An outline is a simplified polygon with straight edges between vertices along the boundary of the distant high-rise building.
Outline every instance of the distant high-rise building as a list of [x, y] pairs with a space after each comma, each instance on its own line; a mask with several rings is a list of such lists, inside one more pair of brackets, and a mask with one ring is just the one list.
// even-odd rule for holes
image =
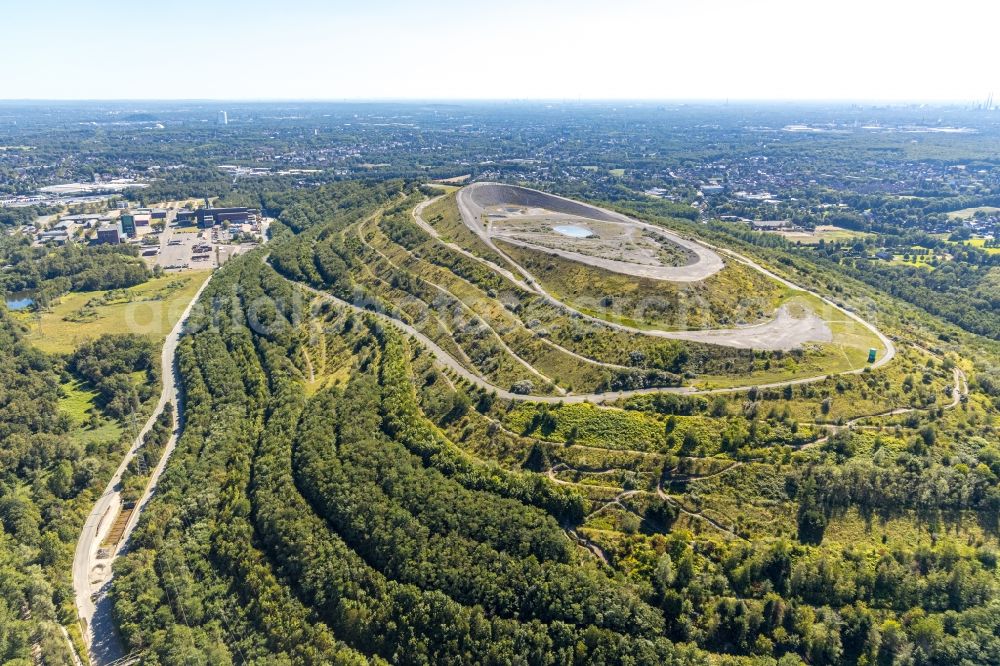
[[227, 112], [223, 110], [224, 111], [219, 111], [217, 123], [220, 125], [227, 125], [228, 121]]

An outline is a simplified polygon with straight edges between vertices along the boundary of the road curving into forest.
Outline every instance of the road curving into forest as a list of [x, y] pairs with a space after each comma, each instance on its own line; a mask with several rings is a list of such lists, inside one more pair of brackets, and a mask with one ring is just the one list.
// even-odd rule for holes
[[[181, 394], [177, 374], [175, 355], [181, 334], [192, 310], [211, 278], [209, 277], [201, 285], [164, 341], [161, 353], [161, 394], [153, 412], [136, 438], [89, 515], [78, 540], [73, 563], [73, 586], [84, 642], [89, 650], [91, 666], [104, 666], [127, 657], [113, 622], [109, 592], [114, 561], [125, 549], [139, 517], [153, 492], [169, 457], [175, 447], [181, 424]], [[103, 557], [99, 557], [100, 546], [122, 508], [121, 483], [123, 475], [149, 431], [169, 401], [174, 404], [172, 432], [157, 465], [152, 472], [145, 491], [136, 505], [117, 544]]]

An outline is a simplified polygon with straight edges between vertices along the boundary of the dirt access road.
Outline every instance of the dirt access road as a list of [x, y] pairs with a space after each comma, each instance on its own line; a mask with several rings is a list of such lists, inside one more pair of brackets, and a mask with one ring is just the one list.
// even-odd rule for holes
[[642, 229], [657, 234], [694, 255], [694, 261], [684, 266], [652, 266], [582, 254], [575, 252], [540, 246], [500, 235], [506, 241], [614, 272], [637, 277], [644, 277], [675, 282], [687, 282], [702, 281], [724, 268], [723, 259], [711, 249], [660, 227], [637, 221], [621, 214], [533, 189], [496, 183], [482, 182], [469, 185], [458, 191], [456, 199], [463, 221], [492, 249], [506, 256], [493, 242], [494, 236], [488, 222], [483, 222], [485, 210], [488, 206], [506, 204], [532, 206], [570, 215]]
[[[463, 222], [491, 249], [517, 269], [523, 279], [516, 279], [511, 272], [465, 251], [460, 251], [492, 268], [517, 284], [546, 298], [550, 303], [586, 320], [621, 331], [650, 336], [738, 348], [777, 351], [786, 351], [800, 347], [804, 342], [831, 342], [833, 334], [826, 322], [812, 311], [802, 317], [793, 317], [785, 308], [779, 309], [773, 319], [759, 324], [722, 329], [699, 329], [676, 331], [637, 328], [609, 321], [584, 313], [557, 299], [544, 290], [537, 279], [498, 247], [481, 220], [483, 208], [467, 191], [474, 193], [477, 186], [498, 187], [491, 183], [477, 183], [459, 190], [456, 199]], [[792, 289], [813, 295], [854, 323], [861, 325], [877, 336], [885, 348], [885, 352], [871, 367], [880, 367], [891, 360], [895, 353], [894, 344], [874, 326], [860, 317], [820, 295], [798, 286], [766, 269], [744, 255], [703, 242], [685, 239], [661, 228], [635, 221], [631, 222], [652, 230], [694, 252], [698, 259], [695, 263], [678, 269], [691, 269], [701, 266], [706, 278], [722, 267], [722, 255], [747, 266]], [[627, 218], [617, 213], [526, 188], [504, 185], [504, 193], [524, 192], [526, 197], [548, 197], [555, 201], [578, 207], [572, 209], [576, 215], [587, 211], [597, 219], [612, 218], [616, 221]], [[438, 232], [421, 217], [427, 202], [415, 208], [414, 217], [420, 226], [439, 240]], [[580, 255], [575, 261], [603, 268], [601, 259]], [[448, 247], [458, 248], [449, 242]], [[552, 252], [546, 248], [540, 251]]]
[[[180, 394], [175, 363], [175, 354], [180, 337], [192, 309], [211, 278], [208, 278], [200, 287], [163, 343], [161, 354], [162, 390], [155, 409], [135, 440], [88, 517], [78, 540], [73, 563], [73, 586], [84, 639], [90, 653], [91, 665], [98, 666], [111, 663], [126, 656], [111, 618], [111, 601], [108, 593], [112, 577], [112, 564], [126, 546], [140, 514], [151, 495], [170, 455], [175, 447], [180, 425]], [[122, 508], [121, 491], [122, 476], [148, 432], [169, 401], [175, 404], [173, 430], [159, 462], [152, 472], [146, 489], [132, 513], [120, 540], [108, 557], [98, 558], [100, 545]]]
[[[554, 404], [560, 403], [571, 404], [587, 402], [599, 404], [640, 395], [663, 393], [672, 393], [688, 395], [707, 394], [720, 394], [744, 391], [754, 388], [765, 389], [804, 384], [825, 380], [829, 374], [763, 384], [756, 384], [714, 389], [698, 389], [691, 387], [663, 387], [616, 391], [549, 396], [518, 394], [492, 384], [470, 370], [429, 338], [412, 326], [383, 312], [369, 310], [343, 300], [328, 293], [299, 282], [293, 283], [320, 298], [359, 314], [376, 316], [417, 341], [432, 353], [439, 364], [466, 381], [486, 391], [495, 392], [501, 399]], [[860, 374], [865, 368], [860, 368], [841, 374]]]

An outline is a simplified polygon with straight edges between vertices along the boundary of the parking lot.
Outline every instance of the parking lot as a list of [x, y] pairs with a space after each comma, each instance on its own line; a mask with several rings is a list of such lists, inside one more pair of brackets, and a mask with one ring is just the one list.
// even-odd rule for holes
[[[177, 272], [188, 270], [214, 269], [232, 257], [256, 247], [256, 243], [233, 244], [229, 242], [228, 232], [218, 227], [210, 229], [202, 229], [189, 225], [178, 226], [176, 222], [177, 208], [169, 208], [164, 230], [159, 236], [159, 246], [142, 245], [144, 253], [155, 246], [159, 248], [158, 254], [143, 257], [151, 267], [158, 265], [168, 272]], [[261, 228], [266, 233], [266, 220]]]

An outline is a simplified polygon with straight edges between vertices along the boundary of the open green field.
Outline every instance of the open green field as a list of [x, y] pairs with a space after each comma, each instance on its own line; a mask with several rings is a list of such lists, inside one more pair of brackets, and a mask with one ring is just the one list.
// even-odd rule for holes
[[449, 194], [454, 192], [461, 188], [460, 186], [446, 183], [444, 182], [431, 182], [427, 183], [427, 187], [435, 189], [444, 194]]
[[804, 245], [815, 245], [821, 241], [828, 242], [838, 241], [843, 242], [871, 236], [869, 233], [850, 230], [830, 225], [819, 225], [812, 231], [786, 231], [766, 232], [779, 235], [794, 243], [800, 243]]
[[91, 422], [91, 410], [95, 408], [98, 397], [98, 392], [82, 384], [77, 378], [67, 383], [61, 384], [60, 388], [63, 395], [59, 401], [59, 409], [68, 415], [72, 423], [70, 435], [74, 440], [84, 446], [101, 442], [116, 441], [122, 434], [122, 425], [116, 420], [98, 416]]
[[84, 386], [77, 378], [61, 385], [64, 396], [59, 400], [60, 409], [69, 415], [75, 425], [80, 425], [87, 419], [88, 413], [98, 395], [97, 391]]
[[948, 217], [954, 219], [967, 219], [973, 217], [977, 212], [988, 213], [996, 213], [1000, 212], [1000, 207], [984, 206], [980, 206], [953, 211], [948, 213]]
[[933, 268], [933, 262], [939, 262], [948, 260], [948, 256], [944, 254], [937, 254], [931, 249], [917, 245], [911, 247], [908, 252], [894, 254], [892, 259], [889, 263], [896, 265], [902, 265], [915, 266], [925, 268]]
[[974, 238], [963, 241], [953, 241], [949, 240], [950, 234], [944, 233], [946, 234], [932, 234], [933, 237], [947, 242], [954, 245], [966, 245], [979, 248], [990, 254], [995, 254], [1000, 253], [1000, 247], [986, 247], [986, 238]]
[[912, 266], [929, 269], [933, 269], [932, 261], [933, 257], [930, 255], [909, 255], [895, 254], [889, 262], [891, 265], [906, 266]]
[[103, 334], [131, 332], [147, 336], [159, 343], [173, 327], [204, 280], [210, 275], [210, 271], [197, 271], [179, 275], [171, 275], [153, 279], [132, 289], [109, 292], [74, 292], [64, 296], [48, 310], [25, 320], [31, 329], [28, 338], [38, 348], [51, 353], [70, 353], [84, 340], [97, 337]]
[[1000, 254], [1000, 247], [985, 247], [986, 239], [982, 238], [975, 238], [963, 242], [962, 244], [979, 248], [990, 254]]

